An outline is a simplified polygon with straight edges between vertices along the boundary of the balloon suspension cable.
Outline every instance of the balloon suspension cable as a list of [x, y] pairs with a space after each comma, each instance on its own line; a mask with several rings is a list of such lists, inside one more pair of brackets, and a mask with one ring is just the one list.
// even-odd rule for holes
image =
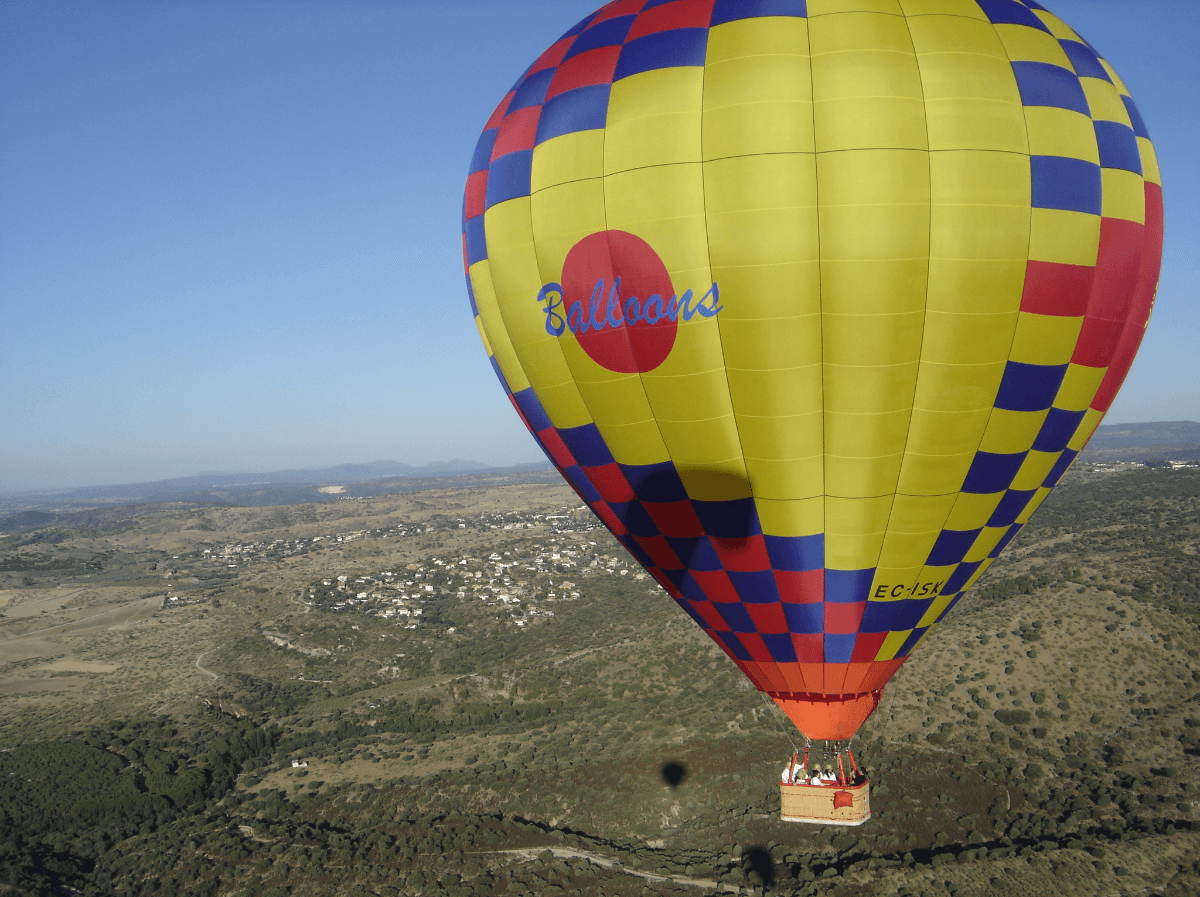
[[[773, 711], [770, 715], [775, 721], [777, 725], [792, 746], [795, 752], [799, 752], [800, 749], [792, 735], [791, 731], [781, 717], [784, 716], [783, 712], [772, 700], [768, 698], [764, 692], [761, 691], [757, 692], [765, 704]], [[807, 757], [807, 749], [808, 739], [806, 738], [805, 753]]]

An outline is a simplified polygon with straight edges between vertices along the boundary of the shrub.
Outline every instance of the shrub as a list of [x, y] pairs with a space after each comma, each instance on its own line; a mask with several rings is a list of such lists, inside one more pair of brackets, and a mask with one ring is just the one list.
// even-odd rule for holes
[[833, 848], [839, 852], [844, 852], [848, 850], [857, 843], [857, 838], [853, 835], [847, 832], [843, 832], [835, 836], [831, 842]]
[[1025, 724], [1031, 721], [1032, 717], [1028, 711], [1020, 710], [1009, 710], [1002, 709], [994, 711], [994, 716], [999, 722], [1014, 726]]

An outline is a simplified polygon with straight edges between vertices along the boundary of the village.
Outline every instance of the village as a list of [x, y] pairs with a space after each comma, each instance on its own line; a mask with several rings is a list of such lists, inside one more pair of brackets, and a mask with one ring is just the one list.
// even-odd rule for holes
[[[484, 532], [491, 530], [511, 531], [524, 529], [539, 530], [550, 534], [587, 533], [603, 529], [602, 525], [584, 505], [560, 509], [553, 513], [491, 512], [465, 517], [450, 518], [440, 514], [426, 521], [404, 525], [347, 531], [315, 536], [310, 539], [281, 539], [228, 543], [220, 547], [200, 549], [195, 556], [198, 561], [223, 562], [228, 570], [254, 560], [272, 560], [308, 552], [314, 549], [344, 544], [366, 539], [401, 538], [435, 534], [444, 535], [455, 531]], [[178, 561], [182, 556], [176, 555], [171, 558]]]
[[554, 617], [553, 603], [578, 599], [580, 595], [575, 579], [598, 572], [627, 577], [635, 581], [647, 581], [649, 577], [628, 558], [597, 552], [597, 543], [582, 537], [562, 535], [535, 542], [521, 541], [507, 550], [492, 551], [487, 556], [433, 557], [407, 565], [402, 571], [386, 571], [353, 577], [347, 573], [325, 578], [309, 587], [304, 601], [310, 606], [335, 613], [355, 613], [393, 621], [403, 628], [416, 629], [422, 626], [426, 603], [448, 599], [467, 600], [493, 610], [497, 618], [521, 628], [537, 617]]
[[[429, 604], [450, 600], [468, 601], [519, 630], [538, 618], [554, 618], [553, 604], [580, 598], [576, 579], [600, 573], [653, 583], [630, 557], [612, 547], [600, 548], [594, 538], [604, 528], [584, 505], [542, 513], [507, 511], [452, 517], [439, 514], [426, 521], [301, 538], [234, 542], [200, 549], [190, 556], [173, 555], [156, 565], [161, 574], [171, 579], [186, 577], [236, 577], [262, 563], [275, 563], [281, 558], [318, 552], [361, 540], [404, 539], [435, 534], [441, 537], [438, 552], [403, 564], [392, 563], [392, 569], [369, 571], [328, 570], [299, 593], [301, 602], [323, 612], [372, 616], [410, 630], [430, 628]], [[453, 532], [464, 536], [491, 533], [500, 538], [484, 538], [490, 550], [447, 550]], [[162, 599], [162, 608], [184, 607], [206, 600], [202, 592], [169, 592]]]

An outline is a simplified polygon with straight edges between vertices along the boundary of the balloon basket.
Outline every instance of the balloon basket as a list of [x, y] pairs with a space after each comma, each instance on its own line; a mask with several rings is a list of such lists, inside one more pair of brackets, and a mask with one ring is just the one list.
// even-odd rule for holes
[[869, 799], [869, 781], [865, 779], [852, 787], [838, 784], [819, 785], [803, 784], [781, 784], [781, 821], [829, 825], [858, 826], [871, 818]]

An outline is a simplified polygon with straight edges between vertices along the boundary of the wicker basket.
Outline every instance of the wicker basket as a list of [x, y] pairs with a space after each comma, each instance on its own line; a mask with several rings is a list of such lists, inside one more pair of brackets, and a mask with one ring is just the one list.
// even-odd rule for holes
[[871, 816], [869, 801], [869, 781], [865, 779], [856, 785], [844, 787], [840, 785], [781, 784], [781, 817], [782, 821], [853, 826], [864, 824]]

